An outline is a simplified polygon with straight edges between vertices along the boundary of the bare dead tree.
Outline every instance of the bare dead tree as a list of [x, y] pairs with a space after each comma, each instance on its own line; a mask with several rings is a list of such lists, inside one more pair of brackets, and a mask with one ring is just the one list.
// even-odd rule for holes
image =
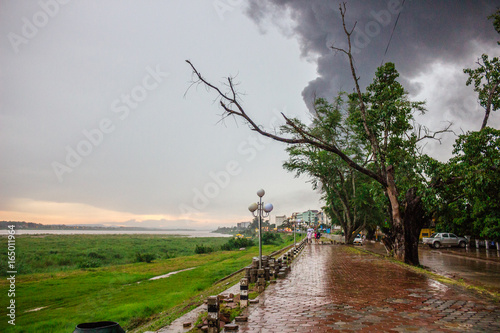
[[218, 95], [220, 104], [224, 111], [223, 117], [234, 116], [243, 118], [252, 130], [262, 135], [280, 142], [291, 144], [309, 144], [321, 149], [335, 153], [351, 167], [356, 170], [383, 183], [383, 180], [371, 170], [357, 164], [338, 147], [334, 144], [325, 141], [311, 133], [307, 128], [299, 126], [284, 114], [281, 112], [286, 124], [292, 128], [298, 136], [298, 138], [289, 138], [269, 132], [263, 129], [257, 124], [253, 120], [246, 112], [240, 102], [231, 77], [227, 77], [227, 85], [230, 91], [226, 94], [218, 87], [206, 80], [190, 61], [185, 60], [191, 67], [196, 78], [194, 84], [201, 83], [215, 91]]

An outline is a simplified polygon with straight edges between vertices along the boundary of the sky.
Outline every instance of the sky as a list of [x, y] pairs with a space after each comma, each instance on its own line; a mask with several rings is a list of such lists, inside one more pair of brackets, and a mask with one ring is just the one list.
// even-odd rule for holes
[[[312, 190], [307, 178], [296, 178], [281, 167], [287, 157], [284, 144], [267, 140], [254, 133], [240, 120], [229, 118], [222, 121], [215, 94], [202, 86], [192, 84], [194, 78], [186, 60], [190, 60], [206, 79], [222, 86], [228, 76], [235, 77], [245, 110], [264, 128], [273, 130], [283, 123], [280, 113], [309, 122], [311, 115], [308, 110], [314, 96], [332, 98], [340, 91], [352, 92], [353, 83], [344, 57], [329, 46], [345, 47], [345, 42], [337, 2], [312, 0], [282, 0], [102, 1], [52, 0], [26, 1], [0, 0], [0, 193], [0, 220], [34, 222], [48, 224], [99, 224], [144, 227], [213, 229], [252, 219], [247, 207], [258, 199], [256, 191], [265, 188], [264, 201], [275, 205], [271, 217], [321, 208], [320, 194]], [[437, 131], [451, 121], [456, 134], [479, 129], [484, 114], [471, 87], [467, 87], [463, 68], [472, 67], [483, 52], [498, 57], [497, 35], [487, 17], [500, 5], [500, 1], [377, 1], [347, 1], [347, 23], [356, 25], [353, 42], [356, 65], [363, 87], [371, 81], [377, 66], [386, 61], [393, 61], [412, 100], [426, 100], [428, 112], [417, 121]], [[455, 135], [449, 134], [440, 142], [429, 142], [425, 148], [429, 155], [444, 160], [450, 157]], [[493, 112], [488, 125], [499, 129], [500, 118]]]

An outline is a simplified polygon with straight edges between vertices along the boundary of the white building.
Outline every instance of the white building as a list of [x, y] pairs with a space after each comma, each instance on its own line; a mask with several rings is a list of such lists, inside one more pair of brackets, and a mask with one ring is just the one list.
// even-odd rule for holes
[[287, 219], [286, 215], [282, 215], [284, 216], [275, 216], [275, 220], [276, 226], [277, 228], [278, 226], [283, 224], [283, 222], [287, 220]]
[[240, 229], [247, 229], [249, 226], [250, 228], [251, 222], [239, 222], [241, 223], [237, 223], [237, 228]]

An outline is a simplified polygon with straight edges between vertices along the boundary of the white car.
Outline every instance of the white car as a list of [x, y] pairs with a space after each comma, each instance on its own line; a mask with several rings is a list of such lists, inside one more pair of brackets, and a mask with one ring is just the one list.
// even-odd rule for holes
[[354, 245], [361, 245], [363, 244], [363, 240], [361, 236], [359, 235], [357, 236], [356, 236], [353, 242]]
[[448, 247], [457, 246], [465, 249], [467, 243], [467, 239], [463, 237], [458, 237], [452, 233], [436, 233], [430, 236], [432, 237], [423, 238], [423, 244], [427, 244], [432, 248], [438, 249], [442, 247]]

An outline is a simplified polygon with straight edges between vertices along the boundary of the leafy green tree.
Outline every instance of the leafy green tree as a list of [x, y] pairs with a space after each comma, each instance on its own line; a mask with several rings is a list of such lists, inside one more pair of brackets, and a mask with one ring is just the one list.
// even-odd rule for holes
[[[485, 110], [485, 114], [481, 128], [482, 129], [486, 128], [491, 111], [497, 111], [500, 107], [500, 61], [498, 57], [494, 57], [490, 60], [488, 54], [484, 54], [478, 59], [477, 63], [479, 67], [475, 69], [466, 68], [463, 72], [469, 75], [466, 84], [469, 85], [474, 84], [474, 89], [478, 94], [479, 103]], [[493, 25], [496, 31], [500, 34], [500, 9], [488, 18], [493, 19]]]
[[[477, 93], [480, 104], [485, 108], [485, 114], [480, 131], [467, 133], [458, 137], [454, 146], [453, 157], [446, 163], [431, 161], [426, 165], [431, 170], [427, 173], [433, 176], [436, 190], [434, 202], [429, 204], [436, 206], [437, 226], [461, 234], [500, 240], [500, 195], [498, 191], [500, 184], [499, 162], [500, 158], [500, 131], [486, 126], [491, 112], [499, 109], [500, 105], [500, 62], [498, 56], [491, 59], [484, 53], [477, 62], [479, 67], [475, 69], [463, 69], [468, 76], [467, 85], [474, 84], [474, 89]], [[496, 31], [500, 33], [500, 9], [490, 17]]]
[[392, 63], [387, 63], [377, 69], [375, 78], [363, 94], [360, 90], [349, 96], [350, 102], [349, 116], [348, 120], [355, 132], [366, 144], [371, 153], [371, 167], [379, 178], [373, 178], [381, 184], [390, 206], [391, 229], [384, 241], [388, 250], [393, 251], [396, 257], [410, 263], [418, 264], [418, 239], [421, 227], [427, 222], [427, 216], [422, 203], [422, 190], [426, 185], [426, 180], [421, 171], [419, 165], [421, 157], [418, 144], [422, 139], [432, 137], [428, 135], [421, 136], [415, 132], [414, 123], [414, 113], [425, 111], [423, 102], [413, 102], [408, 100], [408, 94], [398, 80], [399, 74]]
[[393, 64], [387, 64], [378, 69], [374, 82], [364, 95], [361, 91], [351, 49], [351, 36], [354, 30], [347, 30], [345, 22], [345, 5], [341, 5], [340, 10], [344, 29], [348, 43], [348, 49], [332, 48], [347, 56], [355, 86], [355, 95], [351, 95], [352, 125], [357, 127], [356, 134], [368, 149], [371, 163], [367, 165], [360, 163], [353, 158], [350, 150], [346, 150], [335, 141], [326, 141], [307, 126], [299, 121], [283, 115], [287, 131], [280, 134], [266, 130], [257, 124], [248, 114], [243, 107], [231, 76], [227, 80], [227, 92], [223, 92], [220, 88], [206, 80], [190, 61], [186, 61], [191, 67], [197, 82], [213, 90], [218, 94], [220, 107], [224, 110], [224, 117], [233, 116], [242, 118], [253, 131], [272, 139], [292, 145], [307, 145], [334, 154], [348, 167], [372, 179], [380, 185], [388, 199], [391, 222], [391, 231], [386, 241], [386, 246], [396, 258], [407, 263], [418, 265], [418, 238], [421, 227], [425, 222], [426, 215], [422, 203], [422, 197], [418, 192], [418, 184], [414, 181], [420, 177], [413, 162], [416, 161], [417, 144], [420, 140], [430, 136], [419, 137], [413, 133], [412, 118], [413, 111], [423, 111], [423, 104], [408, 101], [407, 94], [397, 80], [398, 74]]
[[437, 196], [440, 200], [437, 208], [441, 218], [438, 222], [438, 226], [444, 229], [451, 230], [457, 233], [496, 240], [500, 240], [500, 131], [487, 127], [477, 132], [472, 132], [459, 136], [454, 147], [454, 155], [449, 161], [438, 166], [440, 177], [437, 187], [438, 191]]
[[468, 85], [474, 84], [474, 89], [478, 94], [480, 104], [485, 110], [485, 114], [481, 128], [482, 129], [486, 128], [491, 111], [497, 111], [500, 107], [500, 61], [498, 57], [494, 57], [490, 60], [488, 54], [483, 54], [477, 62], [479, 67], [475, 69], [464, 69], [464, 73], [468, 74], [469, 77], [466, 83]]
[[[295, 173], [297, 177], [303, 174], [310, 175], [313, 190], [320, 190], [323, 194], [322, 198], [326, 203], [324, 209], [334, 223], [340, 225], [344, 231], [345, 243], [351, 244], [357, 234], [377, 221], [375, 205], [371, 191], [372, 180], [348, 167], [338, 156], [330, 152], [322, 150], [310, 145], [300, 144], [287, 147], [289, 159], [283, 166], [287, 170]], [[327, 142], [334, 142], [346, 152], [349, 152], [353, 159], [362, 164], [367, 152], [362, 149], [363, 144], [351, 136], [351, 131], [345, 125], [342, 115], [342, 110], [344, 103], [341, 94], [332, 105], [324, 99], [320, 98], [315, 101], [316, 116], [310, 127], [313, 134]], [[290, 131], [290, 128], [285, 126], [284, 131]]]

